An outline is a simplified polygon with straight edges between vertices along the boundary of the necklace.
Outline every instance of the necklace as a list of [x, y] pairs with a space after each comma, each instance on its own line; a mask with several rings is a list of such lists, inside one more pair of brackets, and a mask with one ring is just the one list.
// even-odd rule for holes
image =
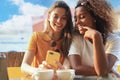
[[52, 39], [55, 38], [54, 35], [50, 34], [49, 32], [45, 32], [50, 39], [50, 46], [52, 47], [56, 47], [57, 43], [55, 42], [58, 41], [62, 39], [62, 37], [60, 37], [57, 39]]
[[56, 43], [53, 39], [50, 43], [51, 48], [52, 47], [55, 47], [56, 45]]

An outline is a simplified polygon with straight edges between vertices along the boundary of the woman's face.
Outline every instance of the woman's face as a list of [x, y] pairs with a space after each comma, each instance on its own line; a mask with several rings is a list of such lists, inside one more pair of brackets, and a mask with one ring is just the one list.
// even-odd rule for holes
[[94, 19], [90, 14], [85, 8], [81, 6], [82, 7], [77, 7], [75, 10], [75, 17], [74, 15], [75, 21], [75, 25], [78, 27], [82, 27], [87, 26], [88, 27], [95, 28], [95, 20]]
[[50, 25], [53, 30], [53, 31], [57, 32], [61, 32], [64, 28], [66, 26], [67, 22], [66, 10], [63, 8], [56, 8], [49, 14], [49, 18], [48, 19], [50, 23]]

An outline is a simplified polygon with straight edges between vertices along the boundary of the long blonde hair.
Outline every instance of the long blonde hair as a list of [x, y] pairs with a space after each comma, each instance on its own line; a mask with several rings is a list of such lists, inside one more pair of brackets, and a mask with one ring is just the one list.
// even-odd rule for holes
[[[73, 27], [72, 18], [71, 12], [69, 6], [63, 1], [55, 1], [57, 2], [53, 3], [51, 7], [50, 7], [48, 11], [48, 15], [56, 8], [64, 8], [66, 11], [67, 19], [67, 23], [65, 27], [62, 31], [62, 33], [60, 37], [62, 37], [63, 41], [61, 47], [61, 51], [62, 51], [64, 56], [67, 56], [68, 54], [68, 53], [72, 39], [72, 31]], [[47, 16], [45, 23], [45, 27], [44, 32], [49, 32], [51, 29], [51, 27]]]

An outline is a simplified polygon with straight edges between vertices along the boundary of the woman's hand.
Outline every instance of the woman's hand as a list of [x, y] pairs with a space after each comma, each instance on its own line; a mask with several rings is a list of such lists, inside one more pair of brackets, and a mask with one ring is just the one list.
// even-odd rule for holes
[[42, 69], [52, 69], [54, 68], [50, 65], [46, 63], [48, 62], [44, 61], [43, 60], [42, 64], [39, 65], [39, 68]]
[[63, 65], [58, 61], [55, 61], [55, 64], [57, 64], [57, 69], [65, 69]]
[[59, 61], [55, 61], [55, 64], [57, 64], [57, 68], [55, 68], [50, 65], [45, 61], [43, 61], [42, 64], [39, 65], [39, 68], [42, 69], [51, 69], [55, 70], [60, 69], [64, 69], [64, 67]]
[[100, 32], [96, 31], [96, 30], [86, 26], [81, 26], [83, 27], [80, 26], [78, 27], [80, 34], [84, 34], [84, 38], [87, 40], [90, 39], [88, 40], [93, 40], [96, 35], [99, 36], [101, 36]]
[[[55, 68], [48, 64], [47, 63], [46, 61], [43, 61], [42, 64], [39, 65], [39, 69], [43, 69], [41, 70], [46, 69], [53, 69], [54, 71], [54, 75], [52, 79], [53, 80], [58, 80], [57, 74], [56, 71], [58, 69], [63, 69], [63, 67], [61, 63], [57, 61], [55, 61], [55, 64], [59, 65], [57, 66], [59, 67]], [[33, 76], [34, 78], [34, 75]]]

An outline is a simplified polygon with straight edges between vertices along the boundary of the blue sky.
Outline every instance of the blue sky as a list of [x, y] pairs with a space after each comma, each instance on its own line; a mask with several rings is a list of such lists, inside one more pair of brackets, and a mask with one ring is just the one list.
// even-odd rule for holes
[[[0, 23], [9, 19], [14, 15], [20, 15], [19, 8], [20, 7], [16, 5], [11, 1], [13, 0], [0, 0]], [[26, 2], [30, 3], [34, 5], [38, 5], [36, 4], [43, 6], [50, 7], [48, 6], [52, 5], [50, 4], [56, 0], [23, 0]], [[118, 0], [108, 0], [112, 5], [114, 8], [120, 8], [120, 7], [119, 4], [120, 6], [120, 1]]]
[[[32, 22], [31, 17], [34, 16], [40, 16], [44, 15], [44, 14], [46, 10], [55, 0], [0, 0], [0, 31], [1, 33], [3, 31], [7, 33], [12, 32], [18, 31], [25, 32], [25, 30], [29, 32], [29, 30], [27, 30], [31, 27], [29, 26], [32, 26]], [[116, 9], [120, 10], [120, 0], [108, 0], [112, 5], [114, 9]], [[75, 6], [77, 0], [63, 0], [66, 2], [72, 7], [74, 7], [74, 4]]]

